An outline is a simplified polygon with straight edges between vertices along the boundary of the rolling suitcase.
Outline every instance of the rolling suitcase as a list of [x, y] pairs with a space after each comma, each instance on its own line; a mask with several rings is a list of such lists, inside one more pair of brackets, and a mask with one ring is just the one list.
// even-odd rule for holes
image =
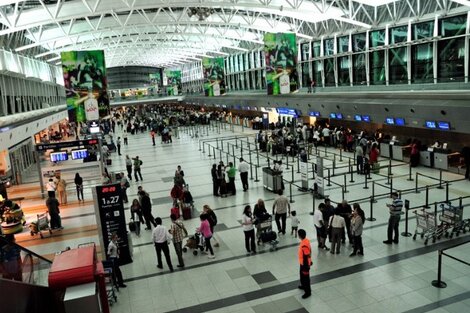
[[276, 240], [277, 239], [277, 235], [276, 232], [272, 231], [267, 231], [269, 232], [265, 232], [261, 233], [260, 238], [263, 243], [268, 243]]
[[170, 214], [174, 214], [178, 220], [180, 217], [180, 211], [179, 207], [173, 207], [172, 209], [171, 207]]
[[129, 231], [134, 232], [136, 231], [137, 225], [136, 227], [136, 222], [132, 221], [128, 223], [129, 227]]
[[192, 208], [193, 207], [189, 206], [184, 205], [182, 209], [182, 213], [184, 221], [185, 220], [187, 220], [192, 218], [191, 214]]

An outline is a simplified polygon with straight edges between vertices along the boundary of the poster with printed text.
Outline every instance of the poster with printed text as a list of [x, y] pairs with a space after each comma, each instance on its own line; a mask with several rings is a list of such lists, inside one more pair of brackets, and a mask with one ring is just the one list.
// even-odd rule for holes
[[61, 56], [67, 107], [69, 119], [70, 122], [85, 122], [91, 120], [95, 120], [109, 115], [109, 100], [107, 92], [106, 67], [105, 62], [104, 51], [100, 50], [94, 50], [92, 51], [74, 51], [62, 52]]
[[299, 87], [299, 82], [297, 68], [298, 48], [297, 46], [296, 35], [292, 33], [266, 33], [264, 36], [264, 47], [266, 63], [266, 76], [267, 94], [270, 95], [289, 94], [298, 91]]
[[204, 80], [204, 88], [205, 96], [217, 96], [224, 95], [226, 92], [225, 80], [224, 67], [224, 58], [204, 58], [202, 61]]

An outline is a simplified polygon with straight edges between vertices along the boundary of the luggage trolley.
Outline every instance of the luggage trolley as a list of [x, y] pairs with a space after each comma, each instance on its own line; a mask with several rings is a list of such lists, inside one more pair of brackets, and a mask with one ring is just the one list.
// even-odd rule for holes
[[201, 233], [196, 233], [195, 234], [189, 237], [186, 241], [186, 243], [182, 250], [185, 254], [189, 249], [193, 250], [192, 252], [194, 256], [198, 255], [198, 248], [202, 253], [205, 249], [204, 239]]
[[259, 222], [260, 223], [256, 226], [259, 234], [258, 243], [259, 244], [261, 240], [262, 244], [266, 243], [270, 245], [270, 251], [274, 251], [277, 250], [277, 246], [279, 242], [278, 240], [277, 242], [277, 237], [276, 233], [272, 230], [272, 216], [270, 216], [265, 219]]
[[437, 226], [436, 223], [436, 216], [432, 213], [428, 212], [424, 209], [419, 210], [414, 210], [413, 212], [416, 216], [416, 228], [415, 232], [413, 236], [413, 240], [416, 240], [418, 234], [419, 235], [425, 239], [423, 244], [427, 245], [430, 238], [432, 238], [434, 243], [436, 239]]
[[453, 238], [453, 235], [459, 236], [460, 232], [465, 233], [466, 231], [465, 227], [465, 223], [463, 219], [463, 207], [457, 207], [453, 206], [449, 203], [444, 203], [440, 205], [442, 212], [439, 217], [441, 224], [440, 226], [442, 230], [441, 229], [442, 234], [446, 237]]
[[48, 213], [46, 212], [41, 214], [37, 214], [37, 219], [29, 225], [31, 237], [39, 233], [41, 239], [44, 238], [42, 231], [48, 231], [51, 236], [52, 234], [52, 229], [51, 229], [49, 224]]

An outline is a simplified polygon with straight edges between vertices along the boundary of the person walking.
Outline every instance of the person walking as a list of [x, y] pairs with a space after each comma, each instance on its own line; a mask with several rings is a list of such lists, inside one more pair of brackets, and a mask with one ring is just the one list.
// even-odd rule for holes
[[[75, 175], [74, 182], [76, 187], [77, 197], [79, 202], [82, 201], [84, 201], [83, 188], [83, 178], [79, 175], [78, 171]], [[81, 195], [81, 199], [80, 197]]]
[[146, 227], [145, 230], [151, 230], [151, 228], [150, 224], [153, 224], [155, 228], [157, 225], [151, 211], [152, 207], [151, 201], [149, 196], [148, 193], [143, 190], [140, 190], [138, 194], [139, 194], [140, 198], [140, 204], [142, 209], [142, 213], [146, 223]]
[[131, 219], [135, 221], [135, 214], [137, 214], [139, 221], [141, 224], [145, 224], [143, 216], [142, 208], [140, 204], [138, 199], [134, 199], [131, 204], [130, 210], [131, 212]]
[[212, 248], [210, 240], [212, 237], [212, 233], [210, 229], [210, 225], [208, 219], [208, 214], [201, 214], [200, 217], [201, 222], [200, 227], [197, 228], [197, 232], [201, 233], [204, 238], [205, 242], [205, 248], [206, 254], [208, 250], [211, 254], [207, 257], [210, 259], [214, 259], [215, 255]]
[[170, 233], [173, 237], [173, 243], [178, 259], [178, 263], [177, 267], [184, 267], [183, 253], [182, 249], [182, 244], [183, 238], [187, 236], [189, 234], [188, 233], [182, 221], [178, 219], [176, 215], [171, 213], [170, 217], [172, 224], [169, 231]]
[[336, 209], [334, 215], [330, 217], [329, 223], [328, 230], [331, 235], [330, 234], [331, 244], [331, 249], [330, 253], [333, 254], [338, 254], [340, 253], [341, 241], [344, 230], [346, 226], [345, 219], [341, 216], [339, 211], [337, 210]]
[[213, 187], [213, 195], [216, 196], [220, 196], [219, 191], [219, 181], [217, 173], [217, 165], [214, 163], [212, 166], [211, 172]]
[[163, 269], [161, 253], [163, 252], [164, 256], [165, 256], [166, 262], [170, 270], [170, 273], [174, 271], [171, 260], [170, 255], [169, 248], [169, 244], [172, 239], [172, 235], [167, 231], [166, 227], [162, 225], [162, 220], [159, 216], [155, 220], [156, 226], [152, 233], [152, 238], [154, 243], [157, 256], [157, 268]]
[[206, 205], [203, 206], [203, 210], [202, 214], [207, 214], [208, 216], [208, 220], [210, 227], [211, 232], [212, 234], [212, 238], [215, 242], [214, 247], [219, 247], [219, 243], [216, 238], [215, 235], [215, 227], [217, 224], [217, 217], [215, 213], [210, 207], [210, 206], [206, 204]]
[[59, 201], [54, 197], [49, 197], [46, 201], [46, 206], [48, 210], [50, 216], [50, 220], [51, 228], [54, 229], [61, 229], [63, 228], [61, 222], [59, 206]]
[[392, 244], [392, 242], [398, 244], [399, 242], [399, 224], [401, 217], [403, 206], [403, 201], [399, 197], [397, 192], [392, 192], [392, 198], [393, 200], [391, 204], [386, 204], [389, 209], [390, 218], [389, 216], [387, 235], [388, 237], [386, 241], [383, 241], [384, 244]]
[[254, 219], [252, 214], [251, 207], [250, 205], [246, 205], [243, 212], [242, 219], [242, 225], [245, 237], [245, 247], [248, 255], [252, 254], [256, 254], [255, 234], [254, 225], [253, 226]]
[[272, 211], [274, 216], [275, 214], [275, 219], [279, 235], [280, 234], [281, 234], [285, 235], [286, 231], [286, 220], [288, 215], [290, 215], [290, 211], [291, 209], [290, 204], [287, 198], [283, 194], [283, 190], [279, 190], [279, 195], [275, 200], [273, 204]]
[[235, 183], [236, 169], [231, 161], [228, 164], [227, 175], [229, 180], [228, 187], [229, 193], [230, 191], [232, 195], [236, 195], [236, 188]]
[[57, 183], [57, 191], [59, 196], [60, 202], [63, 205], [67, 204], [67, 198], [66, 189], [67, 183], [64, 178], [59, 178], [59, 179]]
[[130, 155], [126, 155], [126, 161], [125, 159], [126, 164], [127, 176], [130, 181], [132, 181], [132, 169], [133, 163], [130, 157], [128, 156]]
[[46, 184], [46, 188], [48, 195], [49, 198], [55, 198], [55, 192], [57, 188], [56, 184], [52, 178], [50, 178]]
[[363, 227], [365, 220], [365, 215], [359, 204], [355, 203], [353, 206], [353, 212], [351, 220], [351, 230], [353, 237], [354, 248], [352, 253], [350, 255], [351, 257], [357, 254], [362, 256], [364, 255], [363, 250], [362, 237]]
[[312, 265], [311, 249], [311, 245], [309, 240], [306, 236], [306, 231], [303, 229], [298, 229], [298, 235], [300, 242], [298, 252], [298, 259], [300, 267], [300, 284], [298, 288], [304, 291], [304, 295], [302, 295], [302, 299], [305, 299], [311, 296], [310, 273], [310, 268]]
[[155, 140], [155, 135], [156, 135], [154, 130], [153, 129], [150, 133], [152, 141], [152, 145], [154, 146], [156, 145]]
[[111, 239], [111, 240], [108, 246], [107, 253], [109, 260], [112, 262], [113, 266], [113, 270], [115, 274], [116, 282], [114, 283], [117, 283], [119, 287], [123, 288], [127, 287], [124, 283], [123, 277], [119, 265], [119, 254], [118, 239], [119, 239], [116, 233], [113, 233]]
[[121, 188], [121, 192], [122, 198], [124, 203], [128, 203], [127, 188], [131, 187], [130, 186], [130, 184], [127, 178], [124, 174], [124, 172], [121, 172], [120, 174], [121, 178], [120, 183]]
[[143, 163], [139, 158], [139, 156], [134, 157], [136, 158], [132, 158], [133, 162], [134, 169], [134, 173], [135, 181], [138, 182], [140, 177], [140, 180], [143, 180], [141, 172], [141, 166]]
[[329, 249], [326, 245], [326, 236], [327, 238], [326, 226], [324, 222], [324, 216], [323, 212], [324, 212], [326, 206], [325, 203], [320, 203], [317, 210], [316, 209], [313, 216], [313, 220], [316, 230], [318, 244], [318, 248], [323, 249], [328, 251]]
[[118, 155], [121, 156], [121, 137], [118, 137], [116, 141], [116, 144]]
[[123, 141], [124, 145], [126, 145], [127, 147], [128, 143], [128, 134], [126, 130], [124, 130], [123, 135]]
[[245, 193], [248, 189], [249, 188], [248, 183], [248, 174], [250, 167], [246, 161], [242, 158], [240, 158], [239, 161], [238, 171], [240, 174], [240, 178], [242, 183], [243, 189], [243, 190]]

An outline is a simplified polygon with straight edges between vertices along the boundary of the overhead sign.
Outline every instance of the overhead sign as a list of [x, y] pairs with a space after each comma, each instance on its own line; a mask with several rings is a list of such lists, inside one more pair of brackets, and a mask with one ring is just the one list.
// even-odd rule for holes
[[44, 151], [50, 149], [55, 149], [53, 150], [64, 148], [83, 146], [92, 145], [96, 145], [99, 143], [98, 139], [83, 139], [85, 140], [71, 141], [59, 142], [55, 143], [41, 144], [37, 144], [36, 146], [36, 150], [39, 151]]
[[278, 114], [288, 115], [295, 116], [295, 117], [301, 114], [295, 109], [287, 108], [278, 108], [276, 109]]

